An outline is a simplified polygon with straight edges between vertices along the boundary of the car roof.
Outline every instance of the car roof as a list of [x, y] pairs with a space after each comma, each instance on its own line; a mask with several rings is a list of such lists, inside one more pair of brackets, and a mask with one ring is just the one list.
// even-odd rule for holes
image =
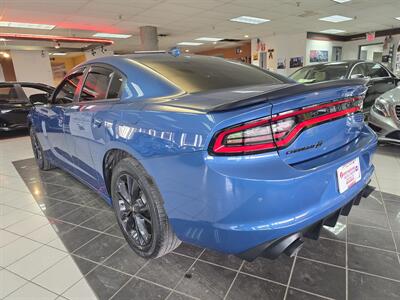
[[342, 65], [346, 65], [350, 67], [358, 63], [378, 63], [376, 62], [365, 60], [341, 60], [343, 61], [330, 62], [314, 64], [305, 66], [306, 67], [322, 67], [329, 66]]
[[183, 54], [176, 56], [172, 55], [168, 53], [161, 53], [157, 52], [155, 53], [142, 53], [122, 55], [118, 55], [106, 56], [92, 59], [81, 64], [74, 68], [74, 70], [86, 65], [95, 64], [107, 64], [115, 67], [125, 74], [129, 74], [132, 70], [132, 66], [135, 62], [138, 63], [145, 62], [146, 60], [167, 62], [182, 61], [189, 59], [194, 60], [224, 60], [223, 58], [210, 56], [200, 55], [191, 55]]

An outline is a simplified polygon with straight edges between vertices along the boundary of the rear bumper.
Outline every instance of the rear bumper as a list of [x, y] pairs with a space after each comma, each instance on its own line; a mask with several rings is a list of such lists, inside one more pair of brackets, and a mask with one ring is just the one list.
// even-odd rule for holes
[[[285, 163], [276, 152], [272, 152], [250, 156], [222, 157], [210, 157], [207, 152], [199, 151], [176, 156], [150, 159], [142, 162], [155, 181], [161, 192], [168, 217], [178, 238], [189, 243], [231, 254], [240, 255], [258, 246], [302, 231], [337, 211], [356, 197], [367, 185], [373, 173], [372, 157], [377, 145], [377, 137], [369, 127], [364, 126], [359, 137], [339, 149], [303, 163], [292, 165]], [[338, 191], [336, 172], [339, 167], [357, 157], [360, 159], [362, 179], [341, 195]]]
[[374, 187], [367, 185], [357, 196], [352, 199], [345, 205], [326, 217], [305, 228], [302, 230], [286, 236], [270, 241], [266, 242], [255, 247], [247, 250], [244, 252], [237, 254], [240, 258], [251, 261], [260, 256], [271, 259], [275, 259], [283, 253], [291, 257], [295, 255], [301, 248], [304, 242], [304, 238], [308, 238], [316, 240], [318, 239], [323, 226], [335, 227], [335, 226], [340, 215], [348, 216], [353, 205], [359, 205], [362, 198], [367, 198], [375, 189]]

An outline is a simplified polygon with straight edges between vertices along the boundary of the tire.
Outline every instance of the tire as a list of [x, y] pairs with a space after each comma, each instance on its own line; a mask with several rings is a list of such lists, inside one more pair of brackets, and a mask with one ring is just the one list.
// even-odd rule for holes
[[111, 192], [113, 207], [116, 214], [117, 220], [125, 238], [133, 250], [140, 256], [146, 258], [155, 258], [160, 257], [172, 251], [182, 243], [176, 236], [172, 229], [165, 211], [161, 194], [156, 186], [139, 162], [131, 157], [127, 157], [118, 162], [112, 171], [111, 186]]
[[33, 153], [34, 153], [35, 160], [40, 170], [49, 170], [54, 168], [54, 167], [51, 163], [46, 157], [46, 156], [38, 139], [35, 131], [32, 126], [31, 128], [30, 126], [30, 135]]

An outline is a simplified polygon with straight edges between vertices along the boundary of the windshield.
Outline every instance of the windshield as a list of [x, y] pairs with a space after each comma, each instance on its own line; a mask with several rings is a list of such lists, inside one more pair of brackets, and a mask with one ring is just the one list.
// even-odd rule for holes
[[169, 80], [181, 89], [190, 93], [200, 92], [218, 89], [261, 84], [269, 85], [285, 83], [287, 80], [271, 73], [247, 64], [204, 56], [195, 56], [173, 57], [164, 56], [160, 57], [153, 57], [150, 56], [134, 59], [152, 69]]
[[346, 77], [348, 70], [348, 64], [333, 64], [331, 65], [321, 65], [311, 66], [305, 67], [295, 72], [289, 77], [296, 81], [302, 83], [313, 83], [347, 78]]

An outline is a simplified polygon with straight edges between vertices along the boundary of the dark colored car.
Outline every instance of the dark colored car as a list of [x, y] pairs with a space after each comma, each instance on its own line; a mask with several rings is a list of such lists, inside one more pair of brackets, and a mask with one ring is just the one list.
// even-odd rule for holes
[[371, 107], [374, 103], [377, 97], [386, 92], [396, 87], [400, 79], [396, 77], [393, 73], [380, 63], [357, 60], [350, 60], [352, 61], [333, 62], [310, 65], [302, 68], [293, 73], [290, 77], [291, 78], [301, 83], [314, 83], [342, 79], [357, 79], [364, 78], [367, 82], [368, 90], [364, 102], [364, 112], [368, 113]]
[[47, 100], [54, 90], [54, 88], [45, 84], [24, 82], [4, 82], [0, 84], [0, 131], [10, 131], [22, 129], [27, 129], [27, 116], [31, 108], [35, 104], [43, 104], [47, 103]]
[[32, 108], [29, 116], [31, 140], [36, 160], [41, 169], [62, 168], [96, 191], [114, 208], [119, 225], [130, 246], [142, 257], [158, 257], [171, 251], [183, 241], [199, 246], [236, 255], [251, 260], [260, 255], [275, 258], [281, 253], [295, 255], [303, 243], [303, 237], [317, 238], [323, 225], [334, 226], [340, 215], [348, 215], [349, 210], [372, 191], [368, 184], [373, 172], [372, 157], [377, 145], [376, 135], [363, 121], [362, 102], [366, 89], [364, 80], [339, 80], [334, 82], [305, 85], [249, 65], [208, 56], [184, 55], [175, 57], [167, 54], [138, 54], [125, 56], [109, 56], [95, 59], [78, 66], [63, 80], [54, 93], [49, 104]]

